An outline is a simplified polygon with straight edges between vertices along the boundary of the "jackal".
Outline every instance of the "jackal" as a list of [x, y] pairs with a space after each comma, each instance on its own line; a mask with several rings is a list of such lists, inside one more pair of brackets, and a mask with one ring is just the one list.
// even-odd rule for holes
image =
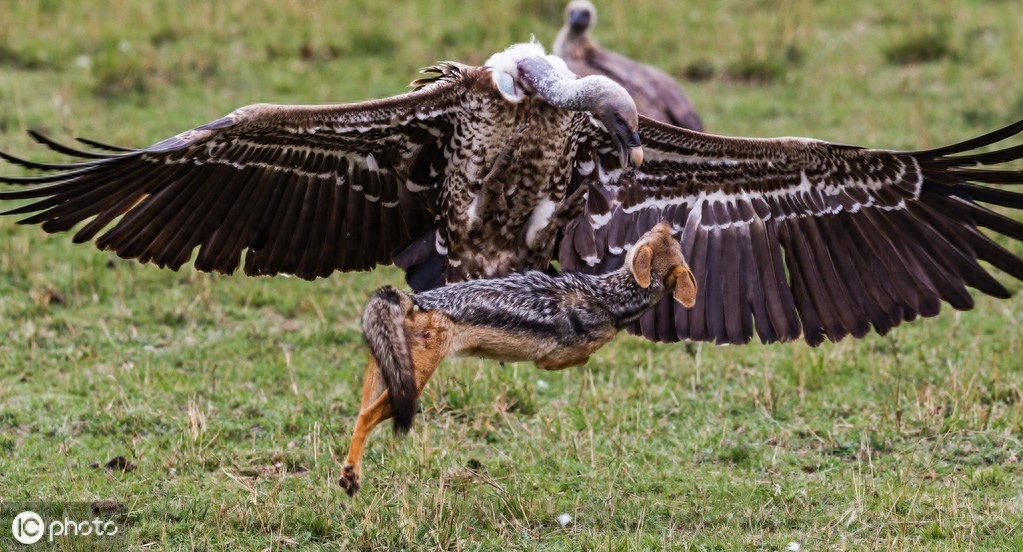
[[627, 254], [624, 267], [616, 271], [598, 276], [569, 272], [552, 276], [536, 270], [496, 279], [467, 281], [412, 295], [388, 286], [375, 292], [363, 314], [363, 331], [370, 353], [363, 389], [361, 408], [339, 485], [351, 496], [360, 488], [362, 455], [369, 432], [381, 422], [393, 416], [395, 432], [406, 432], [411, 428], [419, 395], [441, 361], [449, 355], [479, 356], [502, 361], [533, 361], [538, 368], [553, 370], [586, 364], [592, 354], [669, 293], [681, 304], [690, 308], [696, 299], [696, 282], [667, 223], [660, 223], [640, 238]]

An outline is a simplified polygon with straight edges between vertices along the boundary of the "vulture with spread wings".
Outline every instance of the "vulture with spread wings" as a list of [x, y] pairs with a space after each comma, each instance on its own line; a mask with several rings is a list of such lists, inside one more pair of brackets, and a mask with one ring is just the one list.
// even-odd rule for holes
[[40, 175], [0, 177], [16, 187], [0, 193], [0, 201], [29, 200], [5, 211], [49, 232], [76, 230], [74, 237], [126, 257], [175, 269], [190, 261], [200, 270], [231, 273], [241, 265], [250, 276], [286, 273], [309, 279], [393, 262], [406, 269], [412, 287], [424, 288], [462, 279], [492, 277], [527, 268], [549, 269], [555, 257], [563, 269], [602, 272], [618, 268], [631, 244], [661, 219], [671, 222], [701, 291], [689, 310], [665, 300], [631, 329], [657, 341], [698, 340], [744, 344], [755, 334], [765, 342], [803, 338], [811, 344], [888, 330], [906, 320], [938, 314], [942, 300], [961, 310], [974, 306], [967, 286], [1000, 298], [1010, 295], [979, 260], [1023, 280], [1023, 260], [992, 239], [983, 229], [1023, 242], [1023, 224], [991, 208], [1023, 209], [1023, 194], [1006, 187], [1023, 184], [1023, 171], [1008, 164], [1023, 157], [1023, 146], [978, 152], [1023, 130], [1023, 122], [949, 147], [911, 152], [868, 149], [801, 138], [759, 139], [731, 138], [696, 133], [637, 116], [635, 105], [623, 88], [602, 76], [575, 79], [558, 57], [546, 56], [537, 44], [523, 44], [494, 55], [482, 68], [446, 62], [430, 69], [408, 94], [364, 103], [317, 106], [253, 105], [144, 149], [122, 149], [84, 141], [105, 151], [80, 151], [37, 136], [46, 146], [84, 159], [68, 164], [42, 164], [2, 154], [10, 162], [46, 172]]

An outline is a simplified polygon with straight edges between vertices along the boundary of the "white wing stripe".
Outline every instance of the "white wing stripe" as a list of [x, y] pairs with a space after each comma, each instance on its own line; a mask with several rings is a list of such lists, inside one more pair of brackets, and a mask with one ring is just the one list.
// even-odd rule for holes
[[[673, 195], [652, 193], [642, 202], [623, 208], [625, 214], [633, 214], [646, 209], [663, 211], [671, 207], [683, 206], [690, 212], [699, 209], [712, 213], [716, 207], [725, 206], [727, 212], [737, 212], [738, 204], [745, 204], [763, 220], [779, 221], [825, 215], [835, 215], [843, 212], [856, 213], [865, 208], [874, 208], [889, 211], [905, 209], [905, 199], [918, 197], [923, 187], [923, 176], [917, 161], [913, 159], [913, 165], [901, 164], [896, 175], [885, 177], [865, 176], [858, 179], [847, 179], [832, 183], [824, 179], [814, 182], [804, 169], [800, 171], [797, 183], [784, 187], [761, 191], [728, 192], [719, 190]], [[719, 221], [712, 216], [704, 227], [710, 229], [742, 228], [749, 225], [752, 219]], [[591, 215], [591, 222], [596, 229], [607, 224], [610, 217]], [[651, 183], [657, 179], [643, 179]]]

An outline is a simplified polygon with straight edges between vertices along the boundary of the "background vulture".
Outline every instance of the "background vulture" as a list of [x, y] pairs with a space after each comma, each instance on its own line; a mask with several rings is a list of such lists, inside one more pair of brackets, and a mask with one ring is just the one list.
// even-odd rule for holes
[[1023, 225], [984, 205], [1023, 209], [1023, 195], [1001, 186], [1023, 184], [1023, 172], [1003, 166], [1023, 157], [1023, 145], [978, 154], [980, 149], [1023, 131], [1023, 122], [956, 145], [917, 152], [875, 150], [800, 138], [752, 139], [709, 136], [639, 117], [626, 91], [603, 76], [574, 79], [561, 61], [534, 44], [521, 44], [491, 57], [482, 68], [442, 62], [403, 96], [355, 104], [315, 106], [253, 105], [144, 149], [102, 153], [77, 151], [37, 136], [45, 145], [85, 159], [75, 164], [40, 164], [3, 154], [8, 161], [52, 174], [0, 179], [22, 188], [0, 193], [0, 200], [35, 200], [5, 212], [50, 232], [65, 231], [84, 223], [73, 237], [127, 257], [176, 269], [191, 259], [199, 270], [229, 273], [242, 265], [249, 275], [288, 273], [310, 279], [395, 261], [407, 269], [410, 282], [419, 289], [463, 278], [490, 277], [525, 268], [547, 268], [555, 255], [562, 268], [600, 273], [618, 267], [631, 243], [659, 220], [669, 220], [696, 275], [700, 292], [695, 307], [686, 311], [665, 300], [633, 328], [654, 341], [688, 339], [741, 344], [756, 334], [765, 342], [803, 337], [812, 344], [876, 330], [882, 334], [905, 320], [937, 314], [942, 300], [961, 310], [974, 305], [966, 286], [1000, 298], [1009, 294], [979, 263], [980, 259], [1023, 280], [1023, 260], [995, 243], [980, 227], [1023, 241]]
[[565, 60], [570, 70], [579, 76], [604, 75], [621, 84], [633, 97], [641, 114], [656, 120], [693, 130], [704, 131], [703, 125], [686, 94], [673, 78], [656, 68], [643, 64], [602, 48], [590, 37], [589, 30], [597, 21], [596, 7], [588, 0], [574, 0], [566, 6], [564, 26], [560, 30], [553, 45], [553, 53]]

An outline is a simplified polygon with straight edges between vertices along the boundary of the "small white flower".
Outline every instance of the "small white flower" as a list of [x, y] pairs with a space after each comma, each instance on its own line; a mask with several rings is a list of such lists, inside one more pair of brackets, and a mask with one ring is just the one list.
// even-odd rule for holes
[[544, 391], [548, 390], [550, 386], [545, 380], [539, 379], [538, 379], [536, 383], [537, 389], [540, 391]]
[[786, 549], [789, 552], [799, 552], [801, 548], [800, 544], [796, 542], [789, 542]]
[[91, 65], [91, 58], [86, 55], [81, 55], [76, 58], [75, 63], [78, 67], [84, 69], [88, 69]]
[[128, 40], [124, 40], [122, 39], [119, 43], [119, 50], [123, 53], [124, 53], [128, 52], [131, 48], [131, 44]]
[[567, 513], [563, 513], [557, 516], [557, 520], [562, 527], [566, 527], [570, 523], [571, 523], [573, 519], [571, 515]]

